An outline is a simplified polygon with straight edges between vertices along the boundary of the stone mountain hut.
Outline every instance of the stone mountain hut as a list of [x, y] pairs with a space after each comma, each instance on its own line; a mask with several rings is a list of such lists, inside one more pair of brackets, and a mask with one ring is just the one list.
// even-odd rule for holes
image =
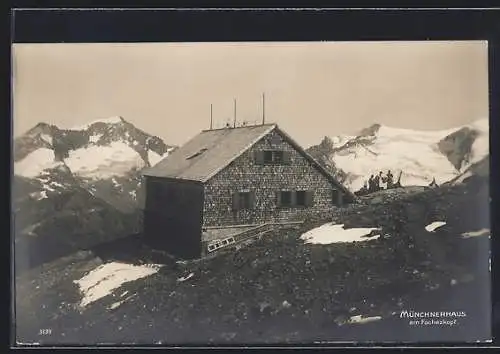
[[328, 218], [335, 209], [357, 198], [308, 154], [289, 136], [274, 123], [253, 126], [231, 127], [203, 131], [156, 164], [143, 172], [146, 191], [144, 214], [144, 233], [146, 242], [154, 248], [166, 251], [181, 258], [199, 258], [205, 253], [207, 244], [212, 240], [219, 240], [220, 236], [234, 231], [269, 223], [281, 223], [302, 221], [309, 216], [323, 215]]

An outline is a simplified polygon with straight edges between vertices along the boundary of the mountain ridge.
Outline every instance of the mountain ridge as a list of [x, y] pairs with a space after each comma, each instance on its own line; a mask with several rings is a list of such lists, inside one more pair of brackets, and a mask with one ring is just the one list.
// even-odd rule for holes
[[380, 170], [385, 172], [389, 170], [395, 175], [401, 171], [403, 184], [410, 185], [429, 185], [435, 177], [439, 185], [455, 178], [471, 165], [489, 154], [489, 148], [488, 119], [479, 119], [465, 125], [441, 130], [417, 130], [392, 127], [376, 123], [362, 130], [355, 136], [342, 135], [330, 137], [326, 135], [320, 143], [307, 149], [309, 153], [332, 172], [338, 179], [354, 192], [360, 190], [371, 174], [378, 174]]
[[[73, 181], [87, 189], [91, 194], [105, 180], [111, 190], [121, 184], [126, 184], [133, 182], [128, 188], [130, 193], [130, 199], [134, 199], [140, 182], [139, 171], [143, 168], [156, 163], [168, 154], [174, 147], [165, 144], [162, 140], [139, 129], [119, 116], [89, 122], [84, 126], [67, 129], [61, 129], [56, 126], [41, 122], [14, 140], [14, 176], [43, 180], [44, 176], [56, 173], [58, 169], [63, 170], [72, 175]], [[117, 207], [128, 211], [135, 202], [129, 199], [126, 206], [121, 203], [112, 203]], [[111, 195], [103, 198], [110, 202]], [[50, 192], [50, 187], [44, 189]]]
[[[122, 117], [117, 116], [90, 122], [84, 126], [67, 129], [41, 122], [14, 140], [13, 206], [15, 222], [16, 253], [21, 259], [30, 253], [31, 260], [18, 265], [20, 269], [61, 256], [61, 252], [70, 252], [140, 231], [142, 219], [139, 202], [143, 197], [141, 169], [157, 162], [166, 156], [175, 147], [166, 144], [158, 137], [148, 134], [128, 122]], [[25, 250], [37, 250], [36, 254]]]

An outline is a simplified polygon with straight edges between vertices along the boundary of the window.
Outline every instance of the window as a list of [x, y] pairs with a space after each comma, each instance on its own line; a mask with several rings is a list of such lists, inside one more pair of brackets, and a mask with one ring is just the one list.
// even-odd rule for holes
[[283, 151], [264, 151], [264, 163], [267, 164], [278, 164], [283, 162]]
[[235, 243], [235, 241], [234, 237], [230, 237], [220, 240], [214, 240], [207, 246], [208, 252], [212, 252], [224, 247], [228, 246], [234, 243]]
[[202, 154], [209, 149], [206, 148], [203, 148], [201, 149], [197, 152], [186, 158], [187, 160], [192, 159]]
[[288, 206], [292, 206], [292, 192], [290, 191], [280, 191], [279, 194], [279, 205], [284, 207]]
[[250, 192], [240, 192], [239, 195], [239, 208], [242, 209], [249, 209], [250, 207]]
[[262, 165], [283, 164], [289, 164], [291, 160], [290, 161], [290, 156], [291, 156], [289, 151], [273, 150], [265, 150], [261, 151], [255, 151], [255, 163]]
[[337, 205], [341, 205], [342, 203], [342, 194], [339, 190], [335, 189], [333, 189], [332, 192], [332, 204]]
[[281, 202], [283, 206], [291, 206], [292, 204], [292, 192], [288, 191], [282, 191], [281, 194]]
[[306, 191], [297, 191], [296, 194], [296, 205], [299, 206], [306, 206]]
[[254, 206], [254, 192], [250, 191], [241, 191], [233, 194], [233, 210], [248, 209], [252, 209]]
[[314, 191], [300, 190], [302, 191], [281, 191], [277, 192], [277, 206], [282, 207], [308, 207], [314, 205]]

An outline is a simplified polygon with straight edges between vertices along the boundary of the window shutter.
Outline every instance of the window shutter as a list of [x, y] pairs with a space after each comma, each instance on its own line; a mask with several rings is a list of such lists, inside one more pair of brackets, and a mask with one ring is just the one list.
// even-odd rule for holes
[[232, 209], [235, 210], [239, 210], [239, 192], [238, 194], [237, 192], [232, 194]]
[[291, 152], [289, 151], [283, 151], [283, 163], [286, 164], [291, 164]]
[[254, 154], [254, 160], [255, 164], [262, 165], [264, 164], [264, 151], [255, 151]]
[[333, 205], [337, 205], [338, 203], [338, 190], [334, 189], [332, 189], [332, 195], [331, 193], [332, 203]]
[[314, 191], [312, 190], [308, 190], [310, 191], [306, 191], [305, 198], [306, 196], [306, 206], [312, 206], [314, 201]]
[[255, 207], [255, 191], [251, 191], [249, 194], [249, 199], [250, 209], [254, 209]]
[[343, 194], [340, 190], [338, 193], [338, 205], [341, 206], [343, 205]]
[[277, 191], [276, 194], [276, 206], [280, 207], [282, 205], [281, 200], [281, 191]]
[[297, 204], [297, 191], [292, 191], [291, 194], [291, 206], [296, 206]]

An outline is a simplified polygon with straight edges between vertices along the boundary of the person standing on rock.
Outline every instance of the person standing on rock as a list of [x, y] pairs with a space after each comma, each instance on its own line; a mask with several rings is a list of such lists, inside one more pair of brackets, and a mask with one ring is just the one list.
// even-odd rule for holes
[[374, 179], [373, 177], [374, 191], [376, 191], [380, 190], [380, 179], [382, 172], [381, 170], [379, 173], [380, 174], [375, 175]]
[[393, 176], [390, 170], [389, 169], [386, 176], [387, 182], [387, 189], [392, 189], [394, 185], [393, 178]]
[[375, 191], [374, 184], [374, 176], [373, 174], [369, 177], [368, 184], [368, 192], [370, 193]]

